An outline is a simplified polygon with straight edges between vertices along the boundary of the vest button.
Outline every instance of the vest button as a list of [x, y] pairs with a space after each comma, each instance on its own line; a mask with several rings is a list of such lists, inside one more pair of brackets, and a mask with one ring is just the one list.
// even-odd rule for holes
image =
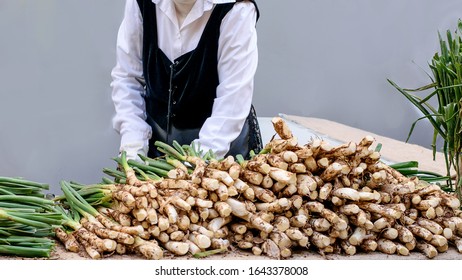
[[174, 106], [176, 103], [175, 99], [173, 102]]

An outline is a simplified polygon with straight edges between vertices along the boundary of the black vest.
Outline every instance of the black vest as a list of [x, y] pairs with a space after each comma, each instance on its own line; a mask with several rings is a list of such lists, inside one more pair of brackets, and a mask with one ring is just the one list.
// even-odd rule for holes
[[[211, 116], [213, 102], [216, 97], [216, 89], [218, 85], [217, 55], [221, 21], [232, 8], [235, 3], [217, 4], [214, 8], [196, 48], [171, 62], [158, 46], [156, 11], [156, 5], [150, 0], [137, 0], [143, 19], [143, 71], [146, 84], [146, 92], [144, 97], [146, 104], [147, 122], [152, 128], [153, 134], [150, 141], [149, 156], [155, 157], [160, 155], [154, 146], [154, 142], [158, 140], [170, 144], [175, 140], [182, 144], [190, 144], [193, 140], [198, 138], [199, 131], [207, 118]], [[247, 156], [250, 150], [258, 152], [261, 148], [261, 139], [253, 108], [253, 128], [249, 123], [249, 117], [240, 135], [232, 144], [229, 153], [233, 155], [240, 154]], [[260, 140], [251, 139], [257, 135]], [[256, 145], [252, 142], [260, 142]]]

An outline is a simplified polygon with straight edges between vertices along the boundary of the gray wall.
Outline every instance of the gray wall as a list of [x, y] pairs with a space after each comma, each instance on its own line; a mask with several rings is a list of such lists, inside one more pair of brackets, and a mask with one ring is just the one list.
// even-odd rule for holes
[[112, 129], [111, 122], [113, 107], [110, 95], [110, 72], [115, 62], [115, 53], [114, 48], [117, 31], [123, 12], [124, 1], [104, 0], [93, 1], [89, 0], [6, 0], [0, 2], [0, 95], [0, 176], [17, 176], [51, 184], [53, 192], [59, 192], [59, 180], [73, 180], [84, 183], [96, 183], [101, 180], [103, 168], [116, 166], [111, 158], [117, 155], [119, 137]]
[[[260, 0], [259, 5], [262, 14], [258, 24], [259, 36], [260, 62], [256, 80], [255, 105], [260, 116], [269, 117], [282, 113], [329, 119], [404, 141], [411, 123], [421, 115], [385, 80], [389, 78], [405, 87], [417, 87], [428, 83], [428, 62], [438, 49], [437, 31], [454, 30], [458, 19], [462, 14], [461, 0], [432, 1], [428, 0], [289, 0], [284, 1]], [[124, 0], [39, 0], [0, 0], [0, 176], [16, 176], [51, 184], [53, 193], [59, 192], [59, 180], [72, 180], [84, 183], [100, 182], [103, 168], [116, 166], [111, 159], [117, 154], [119, 138], [112, 128], [111, 119], [114, 112], [110, 96], [110, 72], [115, 63], [115, 41], [124, 6]], [[423, 121], [410, 141], [428, 147], [432, 129]]]
[[[259, 1], [263, 15], [259, 24], [260, 36], [259, 44], [261, 52], [255, 99], [260, 114], [271, 115], [277, 112], [285, 112], [298, 115], [328, 119], [401, 140], [406, 140], [412, 122], [421, 116], [404, 97], [387, 82], [387, 77], [403, 87], [413, 88], [428, 84], [430, 81], [425, 71], [429, 72], [428, 64], [435, 52], [439, 50], [437, 31], [455, 30], [458, 20], [462, 15], [462, 1], [402, 0], [315, 0], [303, 1], [288, 1], [294, 5], [280, 5], [281, 1]], [[430, 148], [432, 130], [428, 122], [420, 122], [410, 141]]]

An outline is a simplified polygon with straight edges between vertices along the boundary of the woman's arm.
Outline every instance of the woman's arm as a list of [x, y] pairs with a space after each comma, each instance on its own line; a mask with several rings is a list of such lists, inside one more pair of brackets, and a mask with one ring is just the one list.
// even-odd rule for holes
[[254, 83], [254, 76], [256, 72], [258, 61], [257, 36], [255, 25], [257, 16], [255, 6], [250, 2], [245, 1], [235, 4], [222, 21], [220, 32], [218, 55], [218, 66], [219, 84], [217, 88], [217, 96], [214, 103], [211, 117], [207, 119], [200, 132], [198, 141], [205, 152], [211, 149], [215, 152], [217, 156], [222, 157], [228, 152], [231, 142], [237, 138], [241, 131], [250, 110], [253, 95]]
[[127, 0], [125, 8], [124, 17], [119, 29], [117, 40], [116, 59], [117, 62], [111, 73], [112, 79], [112, 97], [115, 108], [115, 115], [113, 119], [113, 127], [121, 136], [120, 150], [126, 150], [128, 158], [137, 158], [137, 153], [147, 154], [148, 142], [151, 136], [151, 128], [146, 122], [145, 102], [143, 97], [144, 91], [144, 82], [142, 62], [142, 50], [143, 34], [142, 17], [136, 0]]

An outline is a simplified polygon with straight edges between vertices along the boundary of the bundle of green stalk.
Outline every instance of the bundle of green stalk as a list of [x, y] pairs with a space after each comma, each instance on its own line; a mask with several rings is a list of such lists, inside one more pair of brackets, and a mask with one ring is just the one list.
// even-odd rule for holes
[[[440, 47], [440, 51], [434, 54], [429, 64], [431, 71], [428, 75], [430, 79], [430, 83], [415, 89], [410, 89], [402, 88], [392, 81], [388, 79], [391, 85], [397, 89], [412, 105], [422, 113], [423, 117], [418, 118], [412, 125], [408, 135], [408, 140], [413, 132], [417, 122], [423, 120], [427, 119], [434, 129], [433, 134], [428, 137], [432, 139], [433, 159], [436, 155], [438, 138], [442, 140], [442, 150], [446, 164], [446, 172], [448, 177], [452, 177], [448, 182], [447, 188], [458, 196], [459, 200], [462, 200], [462, 171], [461, 167], [462, 137], [461, 131], [462, 127], [461, 117], [462, 79], [462, 64], [460, 63], [462, 59], [462, 21], [459, 19], [457, 23], [457, 27], [455, 31], [447, 30], [445, 38], [438, 32], [438, 36]], [[422, 97], [419, 92], [426, 94]]]
[[[109, 227], [107, 216], [112, 219], [111, 223], [115, 223], [124, 228], [131, 228], [132, 242], [116, 242], [124, 250], [98, 248], [93, 243], [91, 253], [87, 250], [92, 258], [101, 258], [103, 254], [115, 251], [119, 253], [130, 252], [140, 253], [147, 258], [154, 259], [162, 258], [163, 252], [156, 244], [161, 243], [163, 247], [179, 255], [185, 255], [189, 250], [190, 245], [186, 242], [175, 242], [185, 236], [180, 231], [189, 229], [189, 218], [172, 205], [177, 205], [179, 209], [190, 210], [190, 206], [181, 198], [192, 195], [188, 192], [198, 193], [190, 184], [182, 179], [177, 181], [166, 178], [162, 178], [152, 172], [152, 168], [147, 165], [137, 164], [147, 171], [145, 172], [135, 166], [137, 172], [127, 163], [124, 152], [121, 157], [116, 159], [120, 164], [123, 171], [105, 169], [105, 172], [111, 174], [117, 178], [116, 182], [106, 179], [100, 184], [82, 186], [81, 184], [62, 182], [61, 186], [65, 195], [55, 199], [61, 201], [74, 213], [78, 212], [83, 218], [74, 218], [72, 223], [66, 223], [73, 236], [78, 235], [78, 222], [89, 231], [95, 233], [99, 238], [112, 239], [107, 235], [103, 235], [87, 226], [87, 221], [81, 221], [85, 219], [93, 222], [100, 221], [99, 228]], [[209, 247], [206, 243], [211, 241], [205, 240], [200, 236], [196, 236], [198, 246]], [[154, 168], [156, 172], [166, 176], [168, 172]], [[206, 206], [209, 202], [198, 200], [196, 204]], [[155, 248], [145, 253], [147, 244]], [[206, 210], [200, 212], [201, 217], [205, 218]], [[77, 238], [80, 243], [84, 243], [82, 238]], [[226, 241], [216, 240], [214, 244], [218, 243]], [[94, 253], [95, 249], [99, 250], [99, 255]], [[196, 217], [192, 217], [199, 219], [199, 213], [196, 213]], [[62, 238], [64, 244], [67, 238]], [[168, 229], [169, 235], [164, 232]], [[189, 238], [194, 238], [192, 233]], [[87, 239], [87, 243], [91, 241]]]
[[62, 219], [61, 215], [54, 212], [54, 202], [45, 197], [44, 191], [49, 189], [49, 185], [17, 178], [4, 177], [0, 177], [0, 254], [22, 257], [43, 257], [47, 258], [51, 256], [55, 243], [50, 237], [54, 237], [54, 228], [60, 226]]
[[[196, 256], [202, 256], [224, 251], [229, 247], [229, 241], [225, 239], [228, 235], [229, 229], [223, 226], [232, 220], [232, 209], [227, 202], [228, 198], [242, 194], [252, 199], [254, 198], [253, 189], [241, 189], [246, 184], [238, 179], [241, 167], [230, 157], [226, 160], [221, 161], [207, 162], [197, 154], [193, 146], [187, 146], [181, 147], [175, 143], [176, 149], [163, 143], [158, 143], [160, 149], [166, 152], [165, 158], [154, 159], [144, 158], [145, 164], [131, 160], [127, 161], [124, 152], [120, 158], [114, 159], [120, 164], [120, 170], [104, 169], [105, 173], [113, 176], [114, 180], [104, 179], [102, 183], [93, 185], [82, 185], [74, 183], [61, 184], [65, 195], [55, 199], [66, 203], [72, 210], [77, 204], [74, 197], [80, 198], [80, 203], [85, 203], [87, 208], [92, 204], [93, 210], [85, 210], [93, 216], [100, 215], [107, 215], [122, 226], [140, 227], [145, 230], [136, 235], [143, 240], [155, 241], [163, 248], [176, 255], [184, 255], [189, 252]], [[270, 226], [260, 218], [249, 215], [247, 218], [249, 223], [266, 230], [263, 225]]]
[[[226, 251], [232, 245], [257, 255], [264, 254], [273, 258], [289, 258], [295, 250], [313, 250], [322, 254], [333, 253], [351, 254], [374, 251], [405, 255], [414, 250], [422, 252], [430, 258], [454, 245], [461, 252], [462, 221], [459, 201], [452, 195], [445, 192], [438, 186], [407, 177], [380, 161], [380, 153], [371, 148], [374, 138], [367, 136], [358, 143], [351, 142], [334, 147], [319, 138], [301, 146], [281, 118], [273, 118], [273, 124], [276, 134], [261, 153], [246, 161], [241, 156], [216, 159], [210, 154], [203, 155], [192, 146], [169, 145], [160, 142], [156, 143], [157, 148], [164, 153], [164, 157], [153, 159], [142, 157], [144, 163], [126, 159], [124, 152], [117, 160], [121, 171], [105, 169], [105, 173], [115, 178], [104, 179], [102, 184], [87, 186], [76, 185], [71, 188], [85, 200], [91, 202], [95, 208], [124, 226], [141, 226], [144, 231], [137, 236], [144, 240], [155, 241], [163, 249], [175, 255], [191, 254], [197, 256]], [[90, 194], [96, 187], [105, 190], [107, 199], [101, 199]]]
[[[207, 255], [226, 250], [230, 242], [222, 238], [227, 237], [228, 232], [221, 227], [230, 221], [231, 217], [230, 207], [219, 199], [223, 200], [230, 196], [238, 195], [237, 189], [228, 187], [235, 182], [228, 173], [208, 168], [205, 160], [199, 156], [192, 145], [181, 147], [175, 142], [176, 149], [163, 143], [157, 142], [159, 149], [165, 152], [165, 157], [156, 159], [143, 158], [146, 164], [131, 160], [126, 161], [124, 152], [117, 160], [124, 172], [118, 172], [106, 169], [105, 173], [114, 175], [116, 181], [125, 182], [120, 188], [130, 187], [134, 199], [129, 202], [114, 198], [114, 207], [104, 209], [115, 219], [127, 224], [140, 225], [145, 229], [145, 237], [156, 240], [163, 248], [176, 255], [184, 255], [189, 252], [197, 256]], [[214, 192], [215, 202], [209, 198]], [[228, 185], [224, 184], [217, 178], [222, 178]]]
[[[80, 192], [73, 188], [69, 182], [62, 181], [61, 186], [67, 207], [58, 209], [64, 216], [63, 228], [56, 235], [69, 251], [78, 252], [81, 244], [89, 256], [94, 259], [100, 259], [106, 255], [110, 255], [116, 252], [123, 255], [125, 252], [138, 253], [149, 259], [160, 259], [164, 254], [155, 241], [143, 239], [144, 229], [140, 226], [126, 226], [121, 224], [97, 210], [84, 199], [80, 193], [86, 194], [81, 185], [79, 185]], [[101, 189], [105, 194], [107, 189], [102, 185]], [[87, 187], [95, 189], [96, 185]], [[56, 200], [64, 200], [61, 197]]]

